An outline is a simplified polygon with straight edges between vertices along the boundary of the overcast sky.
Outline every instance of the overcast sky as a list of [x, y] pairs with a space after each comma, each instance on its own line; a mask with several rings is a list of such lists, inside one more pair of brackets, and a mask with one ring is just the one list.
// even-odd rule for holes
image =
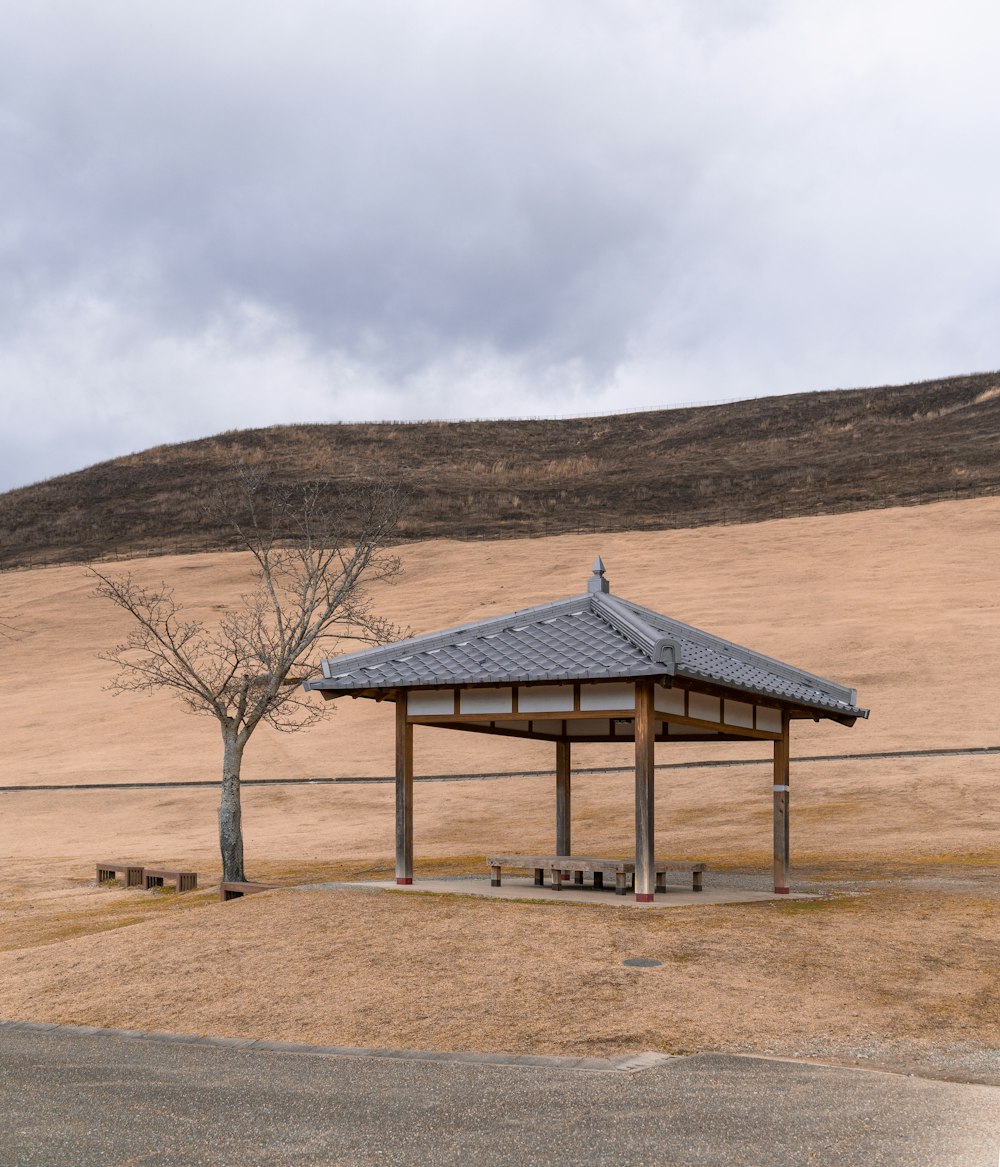
[[156, 444], [277, 422], [568, 414], [921, 379], [1000, 367], [1000, 11], [994, 3], [865, 0], [187, 0], [5, 0], [0, 6], [0, 489], [19, 485]]

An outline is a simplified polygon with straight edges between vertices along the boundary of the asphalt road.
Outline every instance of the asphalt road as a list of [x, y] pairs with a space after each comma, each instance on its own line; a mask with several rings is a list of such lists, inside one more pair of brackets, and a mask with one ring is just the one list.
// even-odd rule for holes
[[822, 1167], [997, 1167], [1000, 1160], [1000, 1089], [768, 1060], [709, 1055], [680, 1059], [638, 1073], [360, 1057], [333, 1057], [0, 1027], [0, 1166], [5, 1167], [197, 1167], [201, 1165], [386, 1165], [490, 1165], [638, 1165]]

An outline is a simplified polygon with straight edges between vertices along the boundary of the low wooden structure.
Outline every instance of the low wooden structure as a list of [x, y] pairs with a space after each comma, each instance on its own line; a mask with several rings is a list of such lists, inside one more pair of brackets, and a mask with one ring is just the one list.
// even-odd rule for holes
[[267, 891], [274, 890], [274, 885], [267, 885], [262, 883], [243, 881], [227, 881], [221, 883], [219, 888], [220, 894], [220, 900], [224, 902], [250, 895]]
[[144, 885], [147, 890], [157, 887], [163, 887], [166, 882], [173, 883], [178, 893], [197, 889], [197, 873], [193, 871], [176, 869], [146, 868], [144, 872]]
[[146, 867], [142, 865], [123, 862], [105, 861], [96, 864], [96, 881], [99, 883], [121, 877], [126, 888], [137, 887], [147, 890], [163, 886], [166, 881], [174, 884], [178, 893], [197, 889], [197, 872], [185, 870]]
[[[506, 855], [489, 856], [487, 862], [491, 875], [491, 887], [502, 887], [502, 868], [533, 870], [535, 886], [544, 886], [545, 874], [549, 874], [553, 890], [561, 890], [563, 881], [572, 877], [576, 885], [582, 885], [586, 874], [592, 875], [595, 890], [603, 887], [604, 875], [614, 875], [617, 895], [626, 895], [629, 876], [634, 882], [635, 862], [630, 860], [603, 857], [518, 855]], [[702, 889], [702, 878], [708, 864], [701, 862], [656, 859], [652, 861], [656, 892], [664, 892], [666, 872], [689, 871], [692, 876], [692, 890], [699, 893]]]
[[396, 880], [400, 885], [413, 882], [413, 732], [415, 725], [553, 743], [555, 756], [555, 857], [571, 857], [571, 751], [575, 742], [626, 742], [634, 744], [635, 896], [639, 902], [652, 901], [656, 889], [654, 804], [655, 746], [683, 742], [772, 742], [773, 883], [777, 894], [789, 892], [790, 728], [797, 719], [829, 719], [848, 726], [869, 713], [857, 705], [857, 692], [612, 595], [599, 557], [584, 594], [465, 626], [323, 661], [321, 677], [304, 683], [328, 699], [350, 696], [394, 702], [396, 746]]
[[96, 882], [100, 883], [118, 878], [122, 879], [126, 888], [144, 886], [144, 866], [125, 862], [104, 861], [96, 863]]

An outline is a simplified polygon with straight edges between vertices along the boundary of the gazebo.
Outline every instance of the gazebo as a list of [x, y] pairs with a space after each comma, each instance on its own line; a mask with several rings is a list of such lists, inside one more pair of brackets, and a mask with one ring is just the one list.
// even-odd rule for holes
[[656, 743], [762, 741], [773, 742], [773, 881], [776, 894], [789, 892], [789, 748], [791, 723], [797, 719], [828, 719], [849, 726], [869, 711], [858, 706], [856, 691], [657, 613], [612, 594], [599, 556], [583, 594], [482, 621], [322, 661], [322, 677], [303, 683], [328, 699], [349, 696], [394, 702], [396, 736], [396, 883], [413, 883], [413, 729], [414, 725], [553, 742], [556, 756], [556, 855], [571, 856], [571, 749], [575, 742], [635, 742], [635, 899], [641, 903], [654, 900], [654, 751]]

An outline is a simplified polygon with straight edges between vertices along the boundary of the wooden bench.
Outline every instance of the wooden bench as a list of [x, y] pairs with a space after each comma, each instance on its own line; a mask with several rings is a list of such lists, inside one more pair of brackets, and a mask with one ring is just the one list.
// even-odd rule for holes
[[[629, 880], [634, 885], [635, 860], [600, 857], [520, 855], [495, 855], [487, 858], [491, 873], [491, 886], [500, 888], [502, 867], [533, 870], [535, 886], [544, 886], [546, 872], [550, 876], [552, 890], [561, 890], [563, 881], [572, 874], [574, 883], [579, 886], [583, 885], [585, 873], [592, 875], [594, 888], [599, 889], [604, 887], [604, 875], [615, 875], [615, 894], [623, 895], [627, 894]], [[708, 865], [700, 862], [654, 859], [653, 864], [656, 892], [666, 892], [665, 875], [667, 871], [689, 871], [692, 875], [692, 891], [702, 891], [702, 876]]]
[[96, 882], [100, 883], [118, 878], [120, 872], [126, 888], [144, 886], [144, 866], [120, 862], [106, 861], [96, 863]]
[[274, 885], [267, 885], [262, 883], [250, 882], [229, 881], [220, 883], [220, 900], [224, 902], [241, 897], [274, 889]]
[[197, 889], [197, 873], [193, 871], [145, 868], [144, 873], [144, 885], [147, 890], [156, 887], [163, 887], [165, 881], [173, 882], [178, 893]]
[[692, 891], [700, 893], [703, 889], [702, 877], [708, 866], [706, 863], [680, 860], [672, 860], [654, 859], [653, 865], [656, 879], [655, 891], [660, 892], [666, 892], [665, 873], [671, 871], [690, 872], [692, 879]]

